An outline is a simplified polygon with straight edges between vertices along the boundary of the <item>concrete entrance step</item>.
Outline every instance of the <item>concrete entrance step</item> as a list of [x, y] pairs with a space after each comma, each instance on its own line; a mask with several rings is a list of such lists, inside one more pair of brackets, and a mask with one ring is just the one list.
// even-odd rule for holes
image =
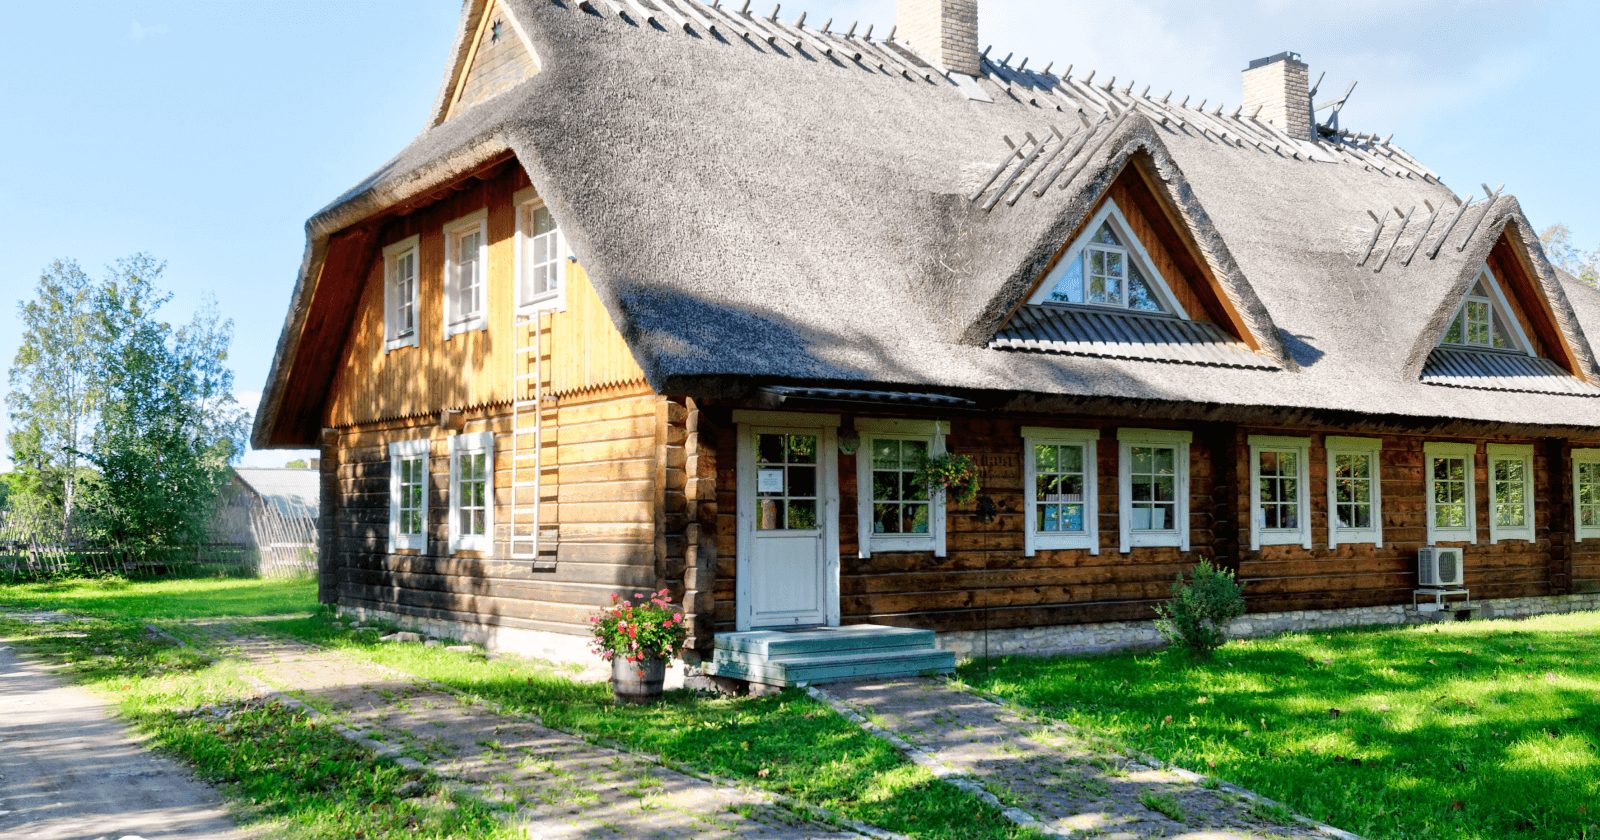
[[955, 653], [937, 649], [935, 636], [931, 631], [872, 625], [785, 630], [761, 630], [717, 635], [712, 660], [703, 666], [708, 674], [779, 686], [821, 683], [869, 677], [892, 677], [954, 672]]

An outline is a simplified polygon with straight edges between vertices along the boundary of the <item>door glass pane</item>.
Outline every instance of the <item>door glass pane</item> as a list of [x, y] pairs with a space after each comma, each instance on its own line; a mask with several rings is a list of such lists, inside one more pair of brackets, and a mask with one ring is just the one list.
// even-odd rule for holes
[[816, 464], [818, 436], [806, 434], [761, 433], [757, 435], [756, 494], [755, 505], [758, 530], [814, 530], [818, 528], [818, 468]]

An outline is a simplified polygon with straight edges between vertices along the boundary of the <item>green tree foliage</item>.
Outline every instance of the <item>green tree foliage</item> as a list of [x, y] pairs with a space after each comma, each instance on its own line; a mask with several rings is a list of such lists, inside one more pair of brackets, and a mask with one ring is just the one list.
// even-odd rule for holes
[[1592, 287], [1600, 288], [1600, 248], [1590, 251], [1582, 251], [1572, 244], [1572, 234], [1569, 228], [1563, 224], [1557, 223], [1546, 228], [1539, 235], [1546, 254], [1552, 263]]
[[233, 324], [221, 318], [213, 301], [207, 301], [187, 325], [175, 328], [156, 316], [171, 296], [156, 285], [164, 265], [143, 254], [119, 261], [99, 284], [91, 283], [73, 262], [57, 262], [41, 276], [37, 299], [21, 305], [28, 332], [12, 368], [7, 402], [15, 430], [9, 439], [19, 471], [9, 481], [8, 508], [40, 520], [66, 523], [66, 535], [128, 544], [177, 545], [199, 543], [227, 478], [227, 466], [243, 452], [248, 415], [232, 398], [232, 373], [226, 365]]
[[1244, 613], [1243, 589], [1230, 570], [1214, 566], [1209, 560], [1203, 560], [1192, 570], [1190, 581], [1186, 584], [1181, 572], [1172, 586], [1173, 600], [1156, 606], [1158, 628], [1174, 646], [1187, 650], [1199, 657], [1208, 657], [1227, 640], [1224, 626]]
[[87, 434], [91, 431], [100, 393], [92, 374], [99, 349], [93, 312], [95, 288], [87, 276], [74, 261], [56, 261], [39, 276], [35, 300], [18, 303], [25, 334], [9, 372], [10, 388], [6, 401], [14, 426], [7, 439], [20, 476], [12, 482], [11, 512], [42, 521], [60, 521], [63, 539], [71, 539], [78, 500], [77, 476]]

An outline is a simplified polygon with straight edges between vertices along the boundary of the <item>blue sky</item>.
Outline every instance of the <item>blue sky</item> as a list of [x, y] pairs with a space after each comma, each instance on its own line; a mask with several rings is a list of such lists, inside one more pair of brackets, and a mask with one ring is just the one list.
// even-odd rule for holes
[[[418, 132], [433, 101], [461, 9], [457, 0], [212, 0], [208, 2], [81, 2], [64, 8], [35, 3], [10, 8], [0, 39], [0, 107], [13, 127], [0, 138], [0, 368], [8, 369], [20, 341], [16, 302], [30, 296], [40, 270], [56, 258], [77, 258], [92, 275], [119, 257], [143, 250], [167, 261], [168, 320], [185, 321], [208, 291], [237, 328], [232, 360], [240, 400], [253, 404], [265, 380], [303, 250], [303, 220], [400, 150]], [[1187, 2], [1148, 0], [1091, 3], [980, 0], [980, 39], [1037, 67], [1049, 61], [1215, 101], [1238, 102], [1241, 71], [1249, 60], [1288, 50], [1300, 52], [1329, 95], [1359, 80], [1342, 123], [1357, 130], [1388, 134], [1461, 193], [1505, 182], [1538, 227], [1564, 221], [1581, 248], [1600, 248], [1600, 177], [1589, 155], [1600, 129], [1600, 95], [1588, 54], [1600, 25], [1600, 3], [1454, 2]], [[893, 20], [894, 0], [856, 2], [787, 0], [782, 15], [876, 23], [881, 34]], [[253, 466], [277, 466], [300, 453], [257, 452], [245, 458]], [[0, 470], [10, 462], [0, 441]]]

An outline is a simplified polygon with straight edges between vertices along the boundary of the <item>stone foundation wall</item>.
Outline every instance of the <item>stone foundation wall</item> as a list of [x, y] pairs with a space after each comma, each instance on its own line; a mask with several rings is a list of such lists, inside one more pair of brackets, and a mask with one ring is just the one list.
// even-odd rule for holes
[[[1410, 604], [1330, 610], [1310, 610], [1249, 614], [1230, 623], [1228, 633], [1231, 638], [1255, 638], [1283, 633], [1360, 626], [1417, 624], [1460, 619], [1524, 618], [1545, 614], [1600, 610], [1600, 593], [1496, 599], [1472, 602], [1470, 610], [1457, 600], [1439, 611], [1430, 602], [1414, 609]], [[939, 645], [963, 658], [1020, 654], [1024, 655], [1089, 654], [1158, 647], [1166, 643], [1151, 620], [1061, 626], [938, 633]]]
[[341, 616], [353, 617], [363, 622], [374, 621], [389, 622], [405, 630], [436, 638], [456, 640], [481, 645], [488, 650], [581, 665], [586, 669], [602, 669], [609, 673], [610, 665], [589, 650], [589, 637], [548, 632], [418, 617], [361, 607], [342, 606], [338, 611]]

